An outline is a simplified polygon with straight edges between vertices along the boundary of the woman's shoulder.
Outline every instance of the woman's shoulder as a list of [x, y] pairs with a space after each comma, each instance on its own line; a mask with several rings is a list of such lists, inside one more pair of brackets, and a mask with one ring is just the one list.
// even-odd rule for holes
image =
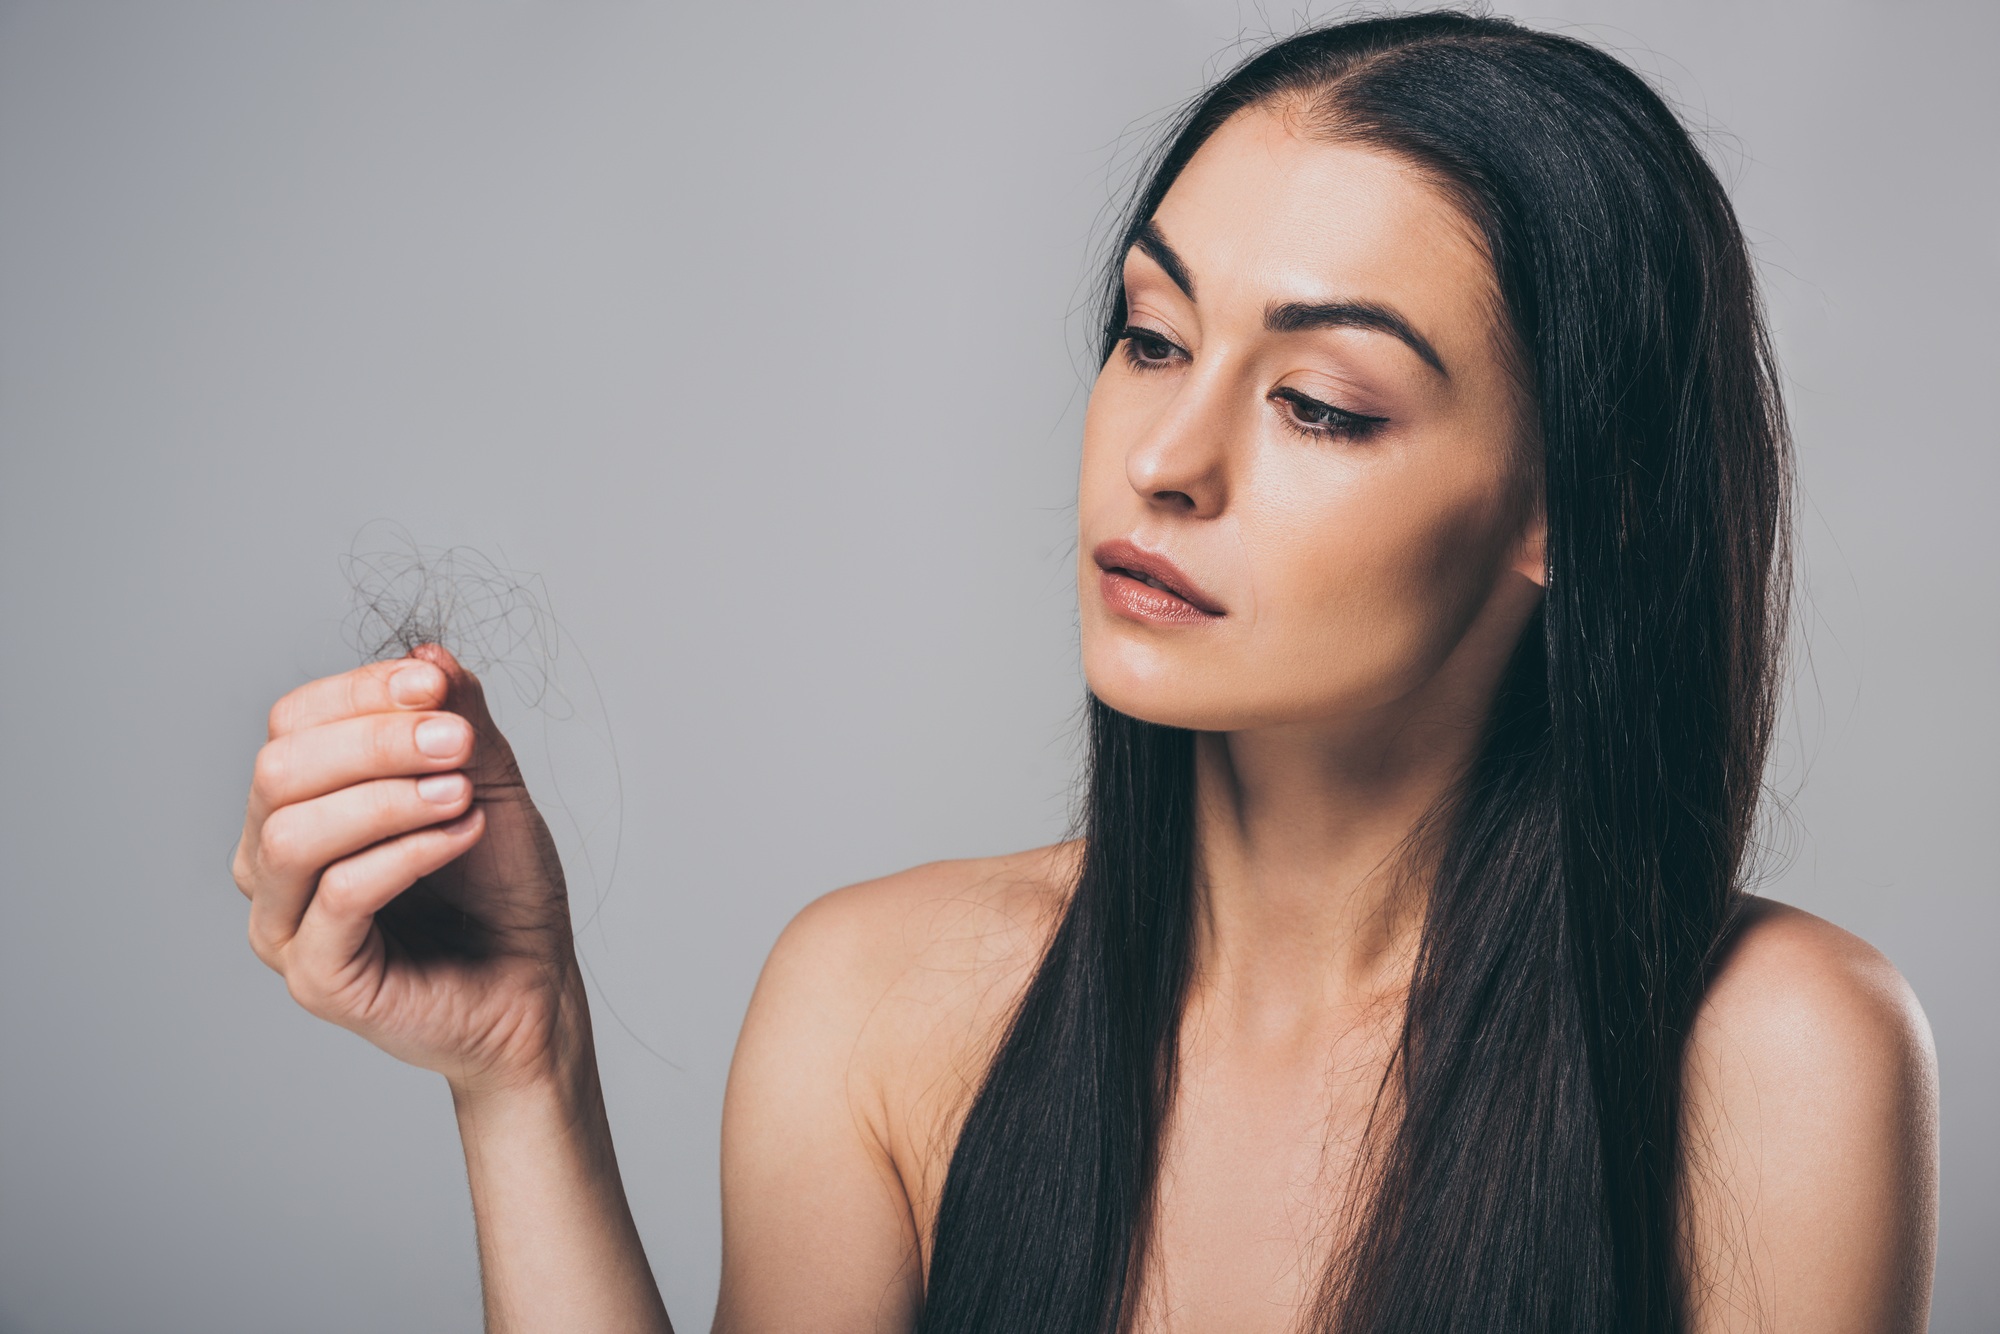
[[767, 969], [810, 974], [821, 988], [845, 990], [873, 1006], [886, 990], [923, 986], [922, 979], [958, 977], [1016, 968], [1037, 961], [1072, 887], [1080, 844], [1069, 842], [1004, 855], [932, 862], [835, 890], [811, 902], [795, 916], [775, 943]]
[[933, 863], [834, 891], [800, 910], [775, 943], [756, 986], [731, 1065], [723, 1117], [724, 1319], [730, 1328], [873, 1328], [913, 1320], [921, 1297], [921, 1255], [942, 1182], [952, 1129], [1066, 899], [1076, 853], [1069, 844], [1006, 856]]
[[1812, 914], [1773, 900], [1749, 897], [1722, 945], [1691, 1036], [1696, 1050], [1718, 1055], [1727, 1050], [1763, 1069], [1768, 1085], [1781, 1070], [1799, 1078], [1876, 1081], [1912, 1073], [1912, 1066], [1930, 1063], [1931, 1038], [1927, 1022], [1911, 988], [1888, 960], [1866, 941]]
[[832, 891], [806, 905], [782, 932], [764, 966], [741, 1041], [839, 1051], [849, 1087], [869, 1087], [893, 1102], [896, 1083], [933, 1081], [947, 1070], [979, 1070], [1038, 961], [1072, 888], [1081, 845], [1071, 842], [1000, 856], [934, 862]]
[[[840, 1197], [866, 1198], [879, 1180], [898, 1183], [881, 1216], [926, 1221], [934, 1213], [954, 1130], [1067, 902], [1080, 850], [1073, 842], [997, 857], [935, 862], [833, 891], [805, 906], [779, 936], [759, 978], [732, 1064], [724, 1121], [725, 1220], [743, 1217], [744, 1202], [770, 1195], [796, 1199], [801, 1175], [816, 1181], [846, 1180]], [[799, 1173], [776, 1172], [790, 1146], [814, 1145]]]
[[[1872, 1329], [1920, 1329], [1933, 1239], [1936, 1180], [1936, 1067], [1929, 1025], [1910, 987], [1884, 956], [1860, 938], [1797, 908], [1755, 897], [1747, 902], [1721, 951], [1691, 1032], [1684, 1077], [1690, 1161], [1689, 1196], [1698, 1329], [1733, 1328], [1732, 1320], [1753, 1311], [1775, 1329], [1844, 1327], [1835, 1313], [1873, 1312]], [[1834, 1322], [1811, 1325], [1819, 1313]]]

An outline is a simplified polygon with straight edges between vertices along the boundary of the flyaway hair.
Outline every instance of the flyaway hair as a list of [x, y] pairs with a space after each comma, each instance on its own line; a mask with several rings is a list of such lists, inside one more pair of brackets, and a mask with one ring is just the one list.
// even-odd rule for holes
[[469, 546], [437, 547], [421, 544], [402, 526], [378, 519], [361, 528], [340, 564], [351, 595], [344, 636], [363, 662], [405, 657], [423, 643], [442, 644], [475, 675], [504, 674], [522, 703], [551, 717], [570, 715], [571, 709], [556, 681], [556, 662], [562, 639], [540, 576], [511, 569]]
[[[1551, 587], [1507, 669], [1478, 757], [1436, 820], [1438, 861], [1357, 1228], [1336, 1247], [1308, 1328], [1345, 1334], [1670, 1333], [1683, 1330], [1692, 1265], [1684, 1247], [1680, 1061], [1707, 972], [1736, 906], [1775, 711], [1788, 581], [1789, 443], [1748, 253], [1724, 189], [1667, 104], [1624, 64], [1589, 45], [1496, 19], [1443, 11], [1306, 30], [1254, 56], [1196, 99], [1172, 127], [1128, 213], [1103, 286], [1103, 355], [1125, 325], [1120, 266], [1181, 170], [1227, 117], [1248, 107], [1282, 107], [1303, 134], [1384, 151], [1414, 164], [1445, 192], [1484, 239], [1535, 415], [1530, 466], [1547, 517]], [[1133, 1318], [1175, 1069], [1197, 899], [1191, 734], [1125, 717], [1092, 699], [1082, 866], [1074, 894], [970, 1109], [945, 1180], [920, 1328], [928, 1334], [1114, 1334]]]

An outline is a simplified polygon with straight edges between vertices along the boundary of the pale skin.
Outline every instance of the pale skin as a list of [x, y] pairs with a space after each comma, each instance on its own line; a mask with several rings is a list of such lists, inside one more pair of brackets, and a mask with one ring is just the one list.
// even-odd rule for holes
[[[1226, 123], [1177, 180], [1125, 270], [1132, 334], [1106, 364], [1090, 401], [1079, 495], [1079, 587], [1085, 670], [1092, 690], [1120, 711], [1197, 730], [1197, 837], [1204, 868], [1182, 1078], [1137, 1329], [1163, 1333], [1288, 1331], [1311, 1298], [1348, 1196], [1345, 1166], [1387, 1059], [1422, 911], [1397, 847], [1462, 765], [1543, 579], [1542, 525], [1521, 475], [1522, 409], [1483, 251], [1450, 202], [1398, 159], [1305, 136], [1281, 113], [1252, 109]], [[251, 904], [251, 943], [306, 1008], [449, 1080], [466, 1150], [491, 1330], [669, 1330], [613, 1156], [553, 847], [470, 676], [438, 648], [294, 690], [273, 709], [234, 871]], [[716, 1329], [735, 1333], [908, 1330], [914, 1322], [949, 1150], [978, 1077], [1062, 907], [1078, 849], [1064, 844], [999, 858], [928, 865], [825, 896], [798, 915], [765, 964], [736, 1052], [723, 1120], [724, 1268]], [[1935, 1066], [1926, 1020], [1895, 970], [1863, 942], [1799, 910], [1755, 900], [1700, 1007], [1684, 1076], [1691, 1138], [1689, 1233], [1697, 1330], [1876, 1334], [1925, 1328], [1935, 1213]], [[1099, 591], [1098, 544], [1119, 537], [1171, 559], [1223, 612], [1196, 625], [1163, 625], [1119, 613]], [[1429, 354], [1381, 326], [1274, 327], [1272, 309], [1342, 302], [1393, 313]], [[421, 945], [470, 921], [483, 944], [472, 958]]]

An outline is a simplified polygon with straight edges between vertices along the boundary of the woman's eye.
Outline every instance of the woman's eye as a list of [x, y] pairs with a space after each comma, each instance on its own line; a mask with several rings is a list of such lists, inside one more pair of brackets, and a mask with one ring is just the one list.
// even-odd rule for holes
[[1175, 344], [1155, 332], [1136, 326], [1131, 326], [1122, 331], [1127, 359], [1136, 365], [1150, 367], [1163, 365], [1175, 360], [1180, 350]]
[[1336, 437], [1359, 438], [1364, 437], [1386, 422], [1386, 418], [1355, 413], [1312, 398], [1295, 390], [1282, 388], [1270, 395], [1280, 405], [1289, 426], [1301, 434], [1317, 437]]
[[1324, 425], [1332, 420], [1333, 410], [1330, 406], [1308, 398], [1289, 399], [1291, 412], [1301, 423], [1315, 425]]

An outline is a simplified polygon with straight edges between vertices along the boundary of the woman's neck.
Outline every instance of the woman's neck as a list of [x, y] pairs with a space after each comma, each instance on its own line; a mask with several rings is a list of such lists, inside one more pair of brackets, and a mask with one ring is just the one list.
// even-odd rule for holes
[[1337, 732], [1299, 727], [1197, 735], [1195, 748], [1197, 869], [1196, 989], [1210, 1015], [1227, 1015], [1232, 1026], [1278, 1038], [1312, 1029], [1344, 1012], [1401, 994], [1413, 963], [1432, 858], [1416, 834], [1475, 756], [1484, 709], [1457, 710], [1448, 722], [1403, 713]]
[[1195, 734], [1196, 921], [1192, 1002], [1210, 1017], [1224, 1019], [1240, 1036], [1303, 1037], [1379, 1001], [1400, 999], [1412, 972], [1437, 848], [1419, 835], [1477, 756], [1501, 678], [1540, 599], [1540, 587], [1517, 573], [1503, 573], [1453, 652], [1422, 685], [1389, 703], [1342, 720]]

